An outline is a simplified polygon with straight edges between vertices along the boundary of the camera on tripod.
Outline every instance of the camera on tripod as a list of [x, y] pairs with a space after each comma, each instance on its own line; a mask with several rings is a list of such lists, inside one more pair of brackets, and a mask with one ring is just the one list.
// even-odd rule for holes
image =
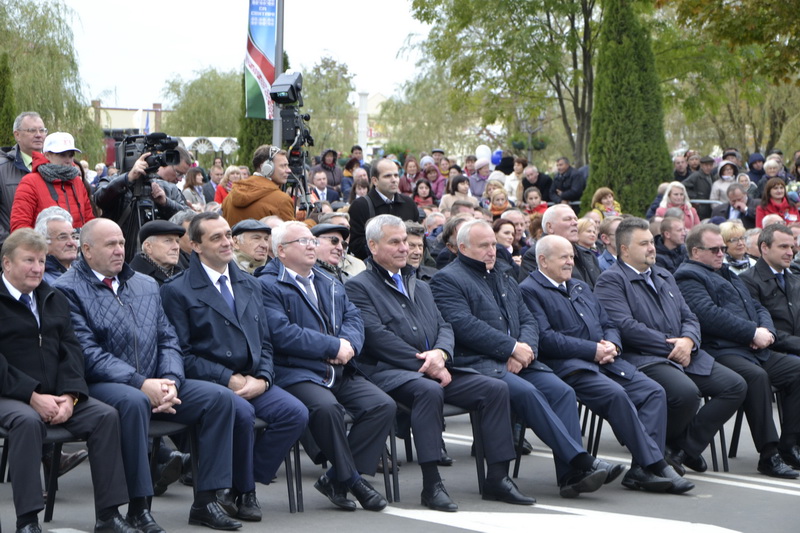
[[275, 103], [281, 105], [282, 140], [288, 154], [288, 161], [291, 173], [283, 189], [299, 199], [298, 209], [306, 210], [310, 203], [306, 192], [308, 188], [305, 178], [305, 172], [308, 160], [308, 152], [303, 147], [315, 145], [309, 129], [306, 124], [311, 118], [309, 114], [301, 114], [299, 108], [303, 106], [302, 87], [302, 73], [282, 73], [273, 83], [270, 92], [270, 96]]

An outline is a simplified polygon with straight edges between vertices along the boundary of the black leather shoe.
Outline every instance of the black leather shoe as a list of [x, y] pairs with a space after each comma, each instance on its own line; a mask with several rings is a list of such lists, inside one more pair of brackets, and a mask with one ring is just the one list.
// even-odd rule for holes
[[242, 524], [238, 521], [233, 519], [227, 515], [216, 500], [201, 507], [191, 506], [188, 523], [191, 525], [200, 525], [219, 530], [235, 530], [241, 528]]
[[94, 529], [94, 533], [140, 533], [142, 531], [132, 526], [117, 512], [113, 517], [107, 520], [97, 520]]
[[356, 498], [364, 509], [372, 511], [379, 511], [384, 509], [387, 505], [386, 499], [377, 492], [367, 481], [360, 477], [349, 489], [350, 491]]
[[178, 480], [182, 472], [183, 458], [183, 453], [176, 451], [172, 451], [167, 460], [157, 466], [157, 478], [154, 482], [154, 495], [159, 496], [165, 493], [169, 484], [173, 483]]
[[[76, 452], [67, 454], [66, 453], [62, 453], [60, 458], [58, 476], [60, 477], [72, 470], [88, 458], [88, 451], [84, 450], [80, 450]], [[52, 454], [46, 454], [42, 456], [42, 462], [44, 469], [45, 478], [49, 479], [50, 468], [52, 467], [53, 459]]]
[[324, 474], [315, 482], [314, 486], [317, 490], [328, 498], [333, 504], [342, 509], [350, 511], [356, 511], [356, 503], [347, 498], [346, 488], [341, 483], [331, 480]]
[[758, 463], [758, 471], [762, 474], [772, 477], [787, 479], [795, 479], [800, 477], [800, 473], [786, 464], [778, 453], [776, 453], [765, 459], [760, 459]]
[[680, 476], [674, 469], [673, 467], [668, 465], [667, 467], [662, 469], [659, 473], [660, 476], [671, 481], [672, 486], [665, 491], [672, 494], [681, 494], [689, 491], [695, 488], [694, 484]]
[[528, 455], [533, 452], [533, 447], [527, 439], [523, 438], [522, 446], [516, 446], [519, 442], [520, 433], [524, 430], [524, 426], [518, 422], [513, 425], [513, 440], [517, 453], [521, 455]]
[[526, 496], [520, 492], [518, 488], [509, 476], [505, 476], [497, 481], [492, 481], [486, 480], [483, 487], [482, 496], [483, 500], [501, 501], [507, 503], [521, 505], [532, 505], [536, 503], [535, 498]]
[[158, 525], [153, 518], [149, 510], [145, 509], [135, 515], [128, 514], [125, 518], [126, 522], [135, 528], [140, 530], [144, 533], [166, 533], [165, 530]]
[[781, 450], [780, 455], [782, 459], [786, 464], [794, 469], [800, 469], [800, 446], [794, 445], [787, 450]]
[[622, 481], [622, 485], [629, 489], [636, 490], [640, 489], [651, 492], [665, 492], [672, 487], [672, 480], [659, 476], [645, 469], [639, 465], [634, 465], [627, 472]]
[[453, 465], [454, 461], [448, 454], [444, 441], [442, 439], [441, 444], [441, 448], [440, 457], [437, 462], [437, 466], [443, 466], [448, 467]]
[[217, 501], [225, 513], [232, 518], [236, 518], [238, 513], [238, 508], [236, 500], [236, 497], [230, 489], [220, 489], [216, 491], [216, 497]]
[[191, 455], [187, 453], [183, 454], [182, 473], [179, 479], [179, 482], [187, 486], [193, 486], [193, 476], [191, 464]]
[[16, 533], [42, 533], [41, 525], [37, 522], [33, 522], [35, 523], [30, 523], [21, 528], [16, 529]]
[[696, 472], [700, 473], [707, 472], [708, 466], [705, 460], [702, 455], [701, 455], [696, 458], [692, 458], [687, 455], [683, 462], [684, 465], [689, 468]]
[[[391, 472], [392, 470], [394, 460], [393, 459], [387, 447], [386, 451], [387, 463], [387, 468], [386, 472]], [[384, 469], [383, 456], [378, 460], [377, 472], [384, 473]], [[398, 472], [400, 469], [401, 463], [398, 460], [396, 465]]]
[[423, 489], [421, 496], [421, 504], [424, 506], [436, 511], [455, 512], [458, 510], [458, 506], [453, 502], [441, 481], [439, 481], [433, 485], [430, 489]]
[[262, 520], [262, 512], [254, 490], [243, 494], [238, 497], [236, 501], [238, 508], [237, 518], [247, 521], [257, 522]]
[[686, 459], [686, 455], [684, 451], [680, 449], [676, 449], [669, 446], [665, 447], [664, 457], [665, 461], [675, 470], [678, 475], [683, 476], [685, 475], [685, 469], [683, 464]]
[[575, 498], [581, 493], [587, 493], [596, 491], [604, 484], [608, 474], [606, 470], [602, 468], [584, 472], [577, 472], [567, 477], [565, 481], [559, 485], [561, 498]]
[[592, 466], [592, 470], [602, 470], [606, 472], [606, 478], [603, 484], [609, 484], [618, 478], [627, 468], [621, 464], [612, 464], [600, 459], [595, 459]]

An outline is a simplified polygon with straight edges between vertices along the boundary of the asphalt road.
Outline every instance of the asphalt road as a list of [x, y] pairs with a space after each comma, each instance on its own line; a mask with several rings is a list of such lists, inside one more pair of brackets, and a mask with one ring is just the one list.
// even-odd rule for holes
[[[680, 496], [629, 491], [617, 482], [576, 499], [564, 499], [559, 496], [550, 453], [528, 430], [528, 436], [535, 448], [534, 453], [523, 458], [518, 485], [523, 492], [538, 499], [536, 506], [522, 507], [481, 500], [478, 494], [474, 461], [470, 456], [471, 432], [468, 416], [449, 418], [445, 437], [450, 454], [457, 460], [452, 467], [440, 469], [445, 485], [460, 508], [459, 513], [438, 513], [420, 507], [421, 474], [416, 463], [406, 464], [401, 441], [397, 441], [402, 464], [400, 474], [401, 501], [378, 513], [359, 510], [353, 513], [337, 510], [313, 488], [313, 482], [323, 472], [303, 455], [303, 481], [305, 513], [289, 514], [285, 478], [281, 469], [277, 482], [269, 486], [258, 485], [258, 493], [265, 519], [259, 523], [245, 523], [242, 533], [317, 531], [387, 533], [474, 531], [488, 532], [547, 531], [580, 531], [630, 533], [718, 533], [727, 531], [783, 533], [799, 531], [800, 481], [785, 481], [768, 478], [756, 472], [757, 455], [745, 423], [737, 458], [730, 459], [730, 473], [686, 474], [696, 485], [695, 490]], [[94, 524], [93, 503], [89, 464], [84, 463], [61, 479], [56, 501], [54, 520], [42, 527], [55, 533], [91, 532]], [[170, 533], [199, 530], [186, 522], [192, 495], [191, 488], [175, 483], [164, 496], [154, 499], [152, 511], [157, 521]], [[617, 443], [610, 428], [605, 426], [598, 455], [608, 460], [628, 463], [630, 459], [625, 449]], [[7, 533], [14, 530], [14, 515], [10, 483], [2, 483], [0, 487], [0, 522]], [[384, 485], [380, 475], [371, 482], [378, 489]], [[726, 434], [730, 440], [733, 421], [726, 425]], [[704, 455], [710, 466], [710, 453], [707, 449]]]

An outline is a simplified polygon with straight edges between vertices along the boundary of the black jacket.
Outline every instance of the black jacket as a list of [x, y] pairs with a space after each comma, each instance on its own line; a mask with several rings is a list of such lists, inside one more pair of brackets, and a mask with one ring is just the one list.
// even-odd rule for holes
[[[741, 220], [743, 225], [746, 230], [755, 228], [756, 224], [756, 211], [759, 201], [754, 199], [748, 199], [747, 206], [747, 210], [739, 215], [738, 219]], [[723, 203], [713, 207], [711, 211], [711, 217], [719, 216], [726, 219], [729, 219], [729, 215], [730, 203]]]
[[656, 252], [656, 264], [674, 274], [678, 267], [686, 260], [687, 256], [686, 250], [684, 244], [672, 250], [668, 249], [663, 242], [661, 234], [654, 237]]
[[772, 352], [768, 349], [755, 350], [750, 348], [757, 327], [765, 327], [775, 334], [775, 329], [768, 311], [759, 303], [753, 299], [744, 283], [724, 265], [716, 271], [701, 263], [690, 260], [682, 264], [675, 274], [675, 279], [687, 303], [700, 321], [702, 334], [702, 348], [715, 357], [726, 355], [738, 355], [754, 362], [767, 360]]
[[84, 360], [82, 350], [73, 330], [68, 300], [61, 294], [43, 281], [34, 292], [41, 326], [28, 308], [10, 295], [4, 283], [0, 280], [0, 396], [28, 403], [33, 392], [55, 395], [70, 393], [82, 398], [88, 397], [88, 389], [84, 376]]
[[[572, 275], [573, 279], [581, 280], [589, 284], [593, 289], [601, 272], [597, 258], [591, 251], [573, 244], [574, 258], [574, 265]], [[528, 274], [537, 270], [537, 266], [535, 250], [535, 246], [531, 246], [523, 256], [522, 261], [517, 278], [520, 282], [527, 278]]]
[[351, 205], [349, 210], [351, 227], [349, 248], [351, 253], [358, 258], [364, 260], [370, 255], [365, 237], [365, 227], [369, 219], [379, 214], [392, 214], [406, 221], [410, 220], [415, 222], [419, 222], [419, 211], [414, 201], [410, 198], [398, 192], [391, 203], [385, 203], [373, 186], [366, 196], [356, 199]]
[[753, 298], [759, 302], [769, 313], [773, 321], [776, 332], [776, 340], [772, 347], [776, 350], [793, 354], [800, 355], [800, 306], [800, 276], [789, 269], [784, 270], [786, 290], [781, 289], [774, 274], [767, 263], [763, 259], [759, 259], [754, 266], [739, 275], [739, 279], [743, 281]]
[[[553, 181], [550, 190], [550, 201], [557, 203], [564, 201], [579, 201], [582, 195], [586, 185], [586, 181], [581, 172], [570, 166], [564, 174], [557, 174]], [[560, 195], [555, 191], [562, 190]]]

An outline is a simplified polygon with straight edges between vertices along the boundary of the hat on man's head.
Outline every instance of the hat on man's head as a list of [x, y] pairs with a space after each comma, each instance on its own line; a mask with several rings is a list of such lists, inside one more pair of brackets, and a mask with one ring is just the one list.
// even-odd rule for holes
[[431, 150], [431, 153], [438, 153], [436, 152], [443, 154], [444, 156], [445, 152], [443, 149], [439, 148], [435, 148]]
[[140, 228], [139, 237], [140, 242], [144, 242], [148, 237], [159, 235], [176, 235], [181, 238], [185, 233], [187, 231], [181, 226], [165, 220], [153, 220], [145, 224]]
[[70, 134], [65, 132], [54, 132], [47, 136], [45, 139], [43, 147], [43, 153], [49, 152], [54, 153], [61, 153], [71, 151], [82, 153], [75, 145], [74, 137]]
[[234, 225], [232, 229], [232, 235], [236, 236], [245, 232], [265, 232], [271, 235], [271, 227], [255, 219], [245, 219]]
[[713, 164], [716, 162], [715, 161], [712, 157], [708, 156], [704, 156], [700, 158], [700, 163], [703, 164]]
[[311, 233], [316, 237], [319, 237], [321, 235], [333, 232], [340, 233], [345, 240], [348, 238], [350, 231], [346, 226], [334, 224], [322, 223], [324, 224], [318, 224], [310, 229]]

